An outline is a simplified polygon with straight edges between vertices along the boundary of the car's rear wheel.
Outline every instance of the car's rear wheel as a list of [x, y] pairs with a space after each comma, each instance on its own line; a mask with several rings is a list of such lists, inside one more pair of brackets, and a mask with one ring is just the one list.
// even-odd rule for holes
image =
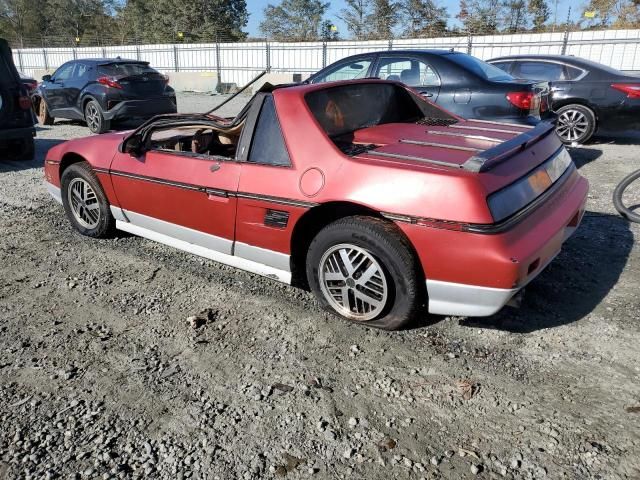
[[96, 238], [106, 237], [112, 234], [115, 228], [115, 220], [111, 213], [109, 203], [98, 179], [87, 162], [78, 162], [64, 170], [61, 180], [61, 188], [63, 204], [66, 215], [72, 224], [81, 234]]
[[43, 125], [48, 126], [53, 125], [54, 121], [54, 117], [51, 116], [44, 100], [45, 99], [40, 99], [38, 103], [38, 109], [37, 113], [39, 122]]
[[97, 101], [91, 100], [85, 105], [85, 120], [91, 132], [99, 134], [107, 132], [110, 128], [110, 122], [105, 119], [101, 108]]
[[407, 240], [393, 224], [371, 217], [356, 216], [340, 219], [330, 224], [320, 231], [310, 245], [307, 257], [307, 279], [312, 290], [324, 308], [348, 320], [368, 326], [392, 330], [400, 328], [414, 317], [424, 299], [424, 284], [418, 263]]
[[587, 142], [591, 137], [595, 131], [596, 125], [596, 118], [594, 112], [586, 106], [574, 104], [561, 107], [557, 112], [558, 118], [556, 127], [556, 131], [558, 135], [563, 142], [568, 144], [575, 143], [582, 144]]

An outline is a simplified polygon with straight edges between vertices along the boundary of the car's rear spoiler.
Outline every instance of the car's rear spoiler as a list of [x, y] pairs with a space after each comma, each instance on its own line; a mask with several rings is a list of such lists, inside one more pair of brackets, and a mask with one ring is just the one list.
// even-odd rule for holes
[[478, 173], [487, 171], [523, 150], [555, 130], [555, 125], [553, 121], [546, 120], [539, 123], [532, 129], [482, 152], [468, 159], [461, 167], [465, 170]]

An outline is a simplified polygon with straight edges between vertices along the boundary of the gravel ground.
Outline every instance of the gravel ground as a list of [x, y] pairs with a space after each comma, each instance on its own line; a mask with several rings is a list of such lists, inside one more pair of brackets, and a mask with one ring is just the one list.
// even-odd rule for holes
[[[488, 319], [425, 317], [405, 331], [391, 333], [356, 327], [322, 312], [310, 294], [186, 254], [152, 242], [123, 234], [109, 241], [84, 238], [71, 229], [60, 206], [47, 196], [41, 177], [45, 150], [61, 140], [88, 134], [85, 126], [60, 122], [38, 131], [37, 159], [30, 163], [2, 162], [0, 170], [0, 478], [73, 478], [260, 479], [264, 478], [447, 479], [640, 479], [640, 270], [639, 225], [630, 225], [614, 213], [611, 201], [612, 188], [628, 172], [639, 167], [638, 138], [598, 139], [587, 147], [571, 149], [575, 161], [592, 186], [585, 221], [557, 259], [528, 289], [521, 309], [507, 309]], [[204, 110], [222, 98], [184, 94], [179, 100], [181, 111]], [[239, 107], [237, 100], [224, 114], [232, 115]]]

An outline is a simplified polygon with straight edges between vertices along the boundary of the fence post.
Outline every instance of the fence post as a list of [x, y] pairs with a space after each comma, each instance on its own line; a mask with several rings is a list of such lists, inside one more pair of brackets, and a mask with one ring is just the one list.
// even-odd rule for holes
[[74, 48], [72, 48], [73, 52], [73, 57], [75, 61], [77, 58], [77, 50], [74, 46]]
[[472, 36], [473, 35], [469, 34], [467, 40], [467, 54], [471, 55], [472, 53], [473, 44], [472, 41]]
[[177, 73], [179, 70], [179, 64], [178, 53], [178, 49], [176, 44], [173, 44], [174, 62], [174, 68]]
[[106, 48], [104, 47], [103, 46], [101, 50], [103, 58], [106, 58], [107, 54], [106, 56]]
[[220, 92], [221, 90], [222, 79], [221, 72], [222, 68], [221, 63], [220, 44], [217, 38], [216, 39], [215, 47], [216, 61], [216, 68], [218, 85], [220, 86]]
[[140, 61], [141, 57], [140, 52], [140, 47], [136, 42], [136, 60]]
[[23, 51], [19, 50], [17, 52], [18, 56], [18, 60], [21, 73], [22, 72], [24, 71], [23, 63], [22, 52]]
[[267, 40], [265, 43], [266, 67], [266, 71], [270, 73], [271, 69], [271, 59], [270, 44]]
[[393, 39], [390, 38], [388, 41], [388, 50], [393, 50]]
[[42, 49], [44, 64], [45, 70], [49, 70], [49, 68], [47, 54], [46, 48], [44, 48]]
[[322, 44], [322, 66], [323, 68], [326, 67], [327, 63], [327, 45], [326, 41], [323, 41]]
[[561, 52], [561, 55], [566, 55], [567, 48], [569, 36], [569, 28], [567, 24], [567, 28], [565, 30], [563, 37]]

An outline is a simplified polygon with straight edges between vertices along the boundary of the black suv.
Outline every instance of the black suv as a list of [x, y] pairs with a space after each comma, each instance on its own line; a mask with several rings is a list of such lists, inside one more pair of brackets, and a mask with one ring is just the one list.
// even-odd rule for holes
[[31, 109], [31, 102], [26, 88], [22, 83], [13, 61], [11, 51], [5, 39], [0, 39], [0, 155], [4, 158], [23, 160], [32, 160], [34, 156], [35, 119]]
[[91, 131], [95, 133], [103, 133], [111, 129], [111, 123], [120, 120], [147, 119], [159, 114], [177, 113], [177, 106], [175, 92], [168, 84], [168, 78], [149, 66], [147, 62], [115, 58], [117, 59], [81, 59], [68, 62], [59, 67], [53, 75], [45, 75], [42, 82], [33, 94], [34, 108], [42, 125], [52, 125], [55, 118], [61, 118], [75, 120], [84, 120]]

